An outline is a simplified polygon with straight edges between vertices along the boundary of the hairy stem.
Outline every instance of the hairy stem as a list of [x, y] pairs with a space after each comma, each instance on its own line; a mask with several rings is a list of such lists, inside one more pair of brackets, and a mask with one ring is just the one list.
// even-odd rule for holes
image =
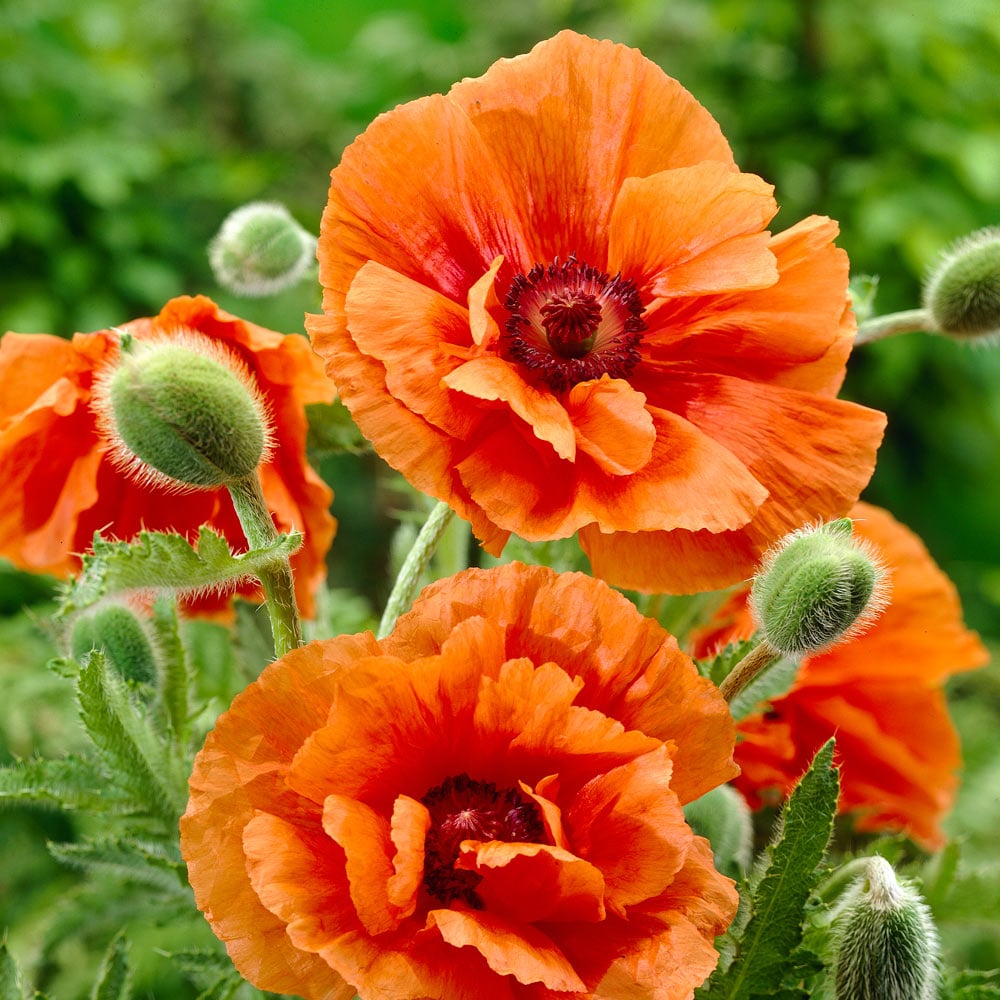
[[[258, 572], [263, 589], [271, 626], [275, 655], [279, 657], [302, 644], [303, 640], [301, 623], [298, 612], [290, 563], [286, 558], [277, 558]], [[238, 517], [251, 549], [265, 548], [279, 537], [264, 499], [259, 476], [255, 473], [228, 486]]]
[[390, 633], [399, 615], [409, 608], [421, 577], [454, 515], [454, 511], [443, 500], [432, 510], [398, 573], [384, 611], [377, 634], [380, 640]]

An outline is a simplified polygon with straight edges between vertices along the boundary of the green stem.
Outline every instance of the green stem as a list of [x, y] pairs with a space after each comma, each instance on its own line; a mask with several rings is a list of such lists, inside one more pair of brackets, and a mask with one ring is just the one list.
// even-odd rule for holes
[[409, 608], [420, 580], [454, 514], [448, 504], [442, 501], [432, 510], [398, 573], [382, 617], [377, 635], [380, 640], [391, 632], [399, 615]]
[[761, 641], [739, 662], [725, 678], [719, 686], [719, 690], [727, 702], [731, 704], [737, 695], [756, 677], [765, 669], [779, 659], [781, 654], [765, 641]]
[[[299, 618], [290, 563], [286, 557], [276, 559], [266, 567], [260, 569], [258, 575], [263, 588], [271, 626], [275, 655], [280, 657], [303, 643], [301, 623]], [[239, 519], [251, 549], [262, 549], [274, 543], [279, 537], [264, 499], [259, 476], [255, 472], [242, 480], [235, 481], [228, 486]]]
[[860, 325], [854, 342], [856, 346], [869, 343], [902, 333], [913, 332], [937, 332], [930, 313], [922, 308], [889, 314], [868, 320]]

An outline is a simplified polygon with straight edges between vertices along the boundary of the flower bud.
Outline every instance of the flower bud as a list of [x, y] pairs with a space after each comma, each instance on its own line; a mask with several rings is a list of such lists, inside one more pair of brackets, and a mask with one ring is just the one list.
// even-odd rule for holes
[[884, 573], [868, 544], [852, 539], [851, 519], [844, 518], [827, 524], [798, 530], [785, 537], [765, 557], [752, 585], [750, 606], [759, 631], [774, 650], [788, 656], [801, 656], [821, 650], [864, 630], [885, 606], [887, 590]]
[[299, 281], [315, 257], [317, 240], [301, 227], [281, 203], [253, 202], [232, 211], [209, 246], [209, 260], [216, 279], [220, 286], [237, 295], [248, 297], [264, 297], [290, 288]]
[[128, 680], [148, 683], [154, 681], [156, 676], [156, 663], [151, 643], [138, 619], [125, 607], [113, 604], [101, 607], [95, 614], [79, 618], [74, 625], [71, 640], [72, 655], [78, 662], [94, 648], [103, 649], [111, 663], [120, 675]]
[[991, 227], [976, 232], [958, 241], [945, 253], [927, 281], [924, 291], [924, 305], [931, 315], [934, 327], [944, 334], [959, 339], [983, 338], [1000, 334], [1000, 227]]
[[138, 480], [174, 488], [212, 489], [243, 479], [253, 473], [270, 448], [270, 435], [265, 406], [249, 372], [234, 356], [215, 342], [190, 331], [181, 331], [167, 338], [139, 342], [123, 337], [120, 363], [102, 374], [95, 383], [93, 404], [101, 431], [111, 445], [111, 458], [119, 468]]
[[875, 856], [868, 860], [866, 874], [853, 887], [838, 925], [835, 985], [837, 1000], [933, 1000], [937, 993], [939, 942], [929, 908], [911, 886], [898, 880], [892, 867], [885, 859]]

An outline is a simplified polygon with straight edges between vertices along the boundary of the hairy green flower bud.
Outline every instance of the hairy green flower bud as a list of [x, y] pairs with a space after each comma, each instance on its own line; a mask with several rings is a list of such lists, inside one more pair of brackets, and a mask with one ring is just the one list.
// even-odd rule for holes
[[1000, 336], [1000, 227], [990, 227], [976, 232], [958, 241], [944, 254], [924, 286], [924, 305], [932, 317], [934, 328], [958, 340]]
[[885, 859], [875, 856], [868, 860], [866, 873], [853, 887], [838, 925], [835, 983], [837, 1000], [934, 1000], [937, 994], [939, 943], [929, 908], [912, 886], [898, 880], [892, 867]]
[[235, 294], [246, 297], [264, 297], [290, 288], [300, 280], [315, 257], [317, 240], [301, 227], [281, 203], [253, 202], [239, 208], [228, 216], [209, 247], [209, 259], [214, 275], [220, 286]]
[[175, 488], [211, 489], [244, 479], [254, 472], [271, 447], [265, 406], [249, 372], [240, 361], [217, 343], [190, 331], [178, 331], [169, 337], [140, 342], [124, 337], [119, 365], [103, 373], [95, 383], [93, 402], [101, 431], [111, 445], [111, 457], [117, 466], [139, 480]]
[[791, 656], [801, 656], [824, 649], [865, 629], [884, 607], [886, 595], [885, 575], [869, 547], [851, 538], [852, 526], [850, 519], [845, 518], [827, 524], [798, 530], [785, 537], [765, 557], [752, 586], [750, 604], [754, 619], [763, 638], [775, 651]]
[[121, 676], [128, 680], [140, 682], [154, 682], [156, 675], [156, 663], [151, 643], [142, 625], [130, 610], [120, 605], [111, 604], [100, 608], [92, 615], [79, 618], [74, 625], [71, 640], [72, 656], [79, 661], [94, 648], [103, 649], [111, 663]]

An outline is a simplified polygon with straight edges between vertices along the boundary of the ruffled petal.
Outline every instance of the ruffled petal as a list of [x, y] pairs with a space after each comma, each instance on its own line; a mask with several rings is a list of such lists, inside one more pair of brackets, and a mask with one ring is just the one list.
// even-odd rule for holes
[[605, 378], [579, 384], [570, 389], [566, 404], [577, 446], [594, 460], [601, 470], [609, 475], [620, 476], [636, 472], [648, 463], [657, 437], [653, 419], [645, 407], [645, 397], [633, 390], [625, 380]]
[[477, 872], [483, 878], [475, 890], [488, 909], [520, 922], [593, 922], [605, 919], [605, 878], [597, 866], [560, 847], [543, 844], [492, 842], [466, 842], [455, 867]]
[[521, 984], [541, 983], [550, 989], [560, 991], [578, 991], [586, 988], [570, 964], [555, 945], [540, 931], [528, 925], [516, 924], [492, 913], [436, 909], [428, 912], [428, 926], [436, 927], [444, 941], [456, 948], [472, 947], [482, 954], [490, 968], [500, 976], [512, 976]]
[[341, 847], [346, 859], [346, 872], [351, 900], [359, 919], [369, 934], [375, 935], [396, 929], [400, 921], [399, 915], [390, 904], [387, 885], [394, 872], [389, 822], [364, 803], [342, 795], [329, 795], [323, 805], [323, 828], [333, 841]]
[[626, 179], [617, 197], [610, 227], [609, 269], [634, 281], [646, 294], [660, 298], [763, 288], [774, 285], [779, 277], [775, 258], [768, 248], [769, 234], [761, 232], [777, 211], [771, 187], [755, 175], [736, 173], [723, 163], [704, 162], [698, 165], [660, 172], [650, 177]]
[[495, 63], [482, 77], [457, 83], [447, 97], [466, 112], [488, 149], [498, 174], [503, 178], [517, 219], [522, 219], [532, 255], [527, 264], [573, 253], [600, 269], [607, 264], [606, 232], [617, 192], [626, 178], [711, 160], [732, 165], [732, 154], [714, 119], [687, 91], [636, 50], [563, 32], [537, 45], [529, 54]]
[[575, 429], [573, 421], [560, 400], [550, 392], [537, 389], [527, 384], [513, 366], [494, 354], [469, 360], [449, 373], [442, 381], [449, 389], [487, 402], [498, 401], [506, 404], [515, 416], [525, 423], [524, 435], [529, 432], [540, 441], [549, 444], [557, 457], [572, 462], [576, 453]]
[[601, 870], [606, 883], [605, 899], [609, 908], [623, 919], [627, 916], [627, 907], [656, 896], [666, 888], [683, 864], [692, 835], [670, 783], [672, 766], [667, 747], [662, 747], [629, 763], [604, 773], [582, 786], [565, 815], [574, 851]]

